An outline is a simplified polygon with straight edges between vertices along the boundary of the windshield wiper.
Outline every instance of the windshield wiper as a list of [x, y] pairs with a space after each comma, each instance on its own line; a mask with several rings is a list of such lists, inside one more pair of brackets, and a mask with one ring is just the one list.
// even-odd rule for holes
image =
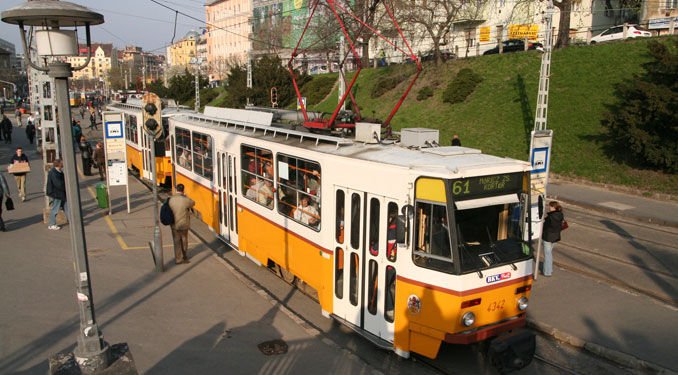
[[474, 258], [468, 249], [466, 249], [466, 248], [461, 231], [459, 225], [456, 226], [458, 236], [459, 244], [459, 246], [462, 250], [468, 257], [467, 259], [470, 259], [477, 264], [477, 267], [474, 271], [478, 274], [479, 278], [483, 278], [483, 274], [481, 270], [482, 264], [480, 261], [479, 262], [475, 256]]
[[[499, 254], [500, 251], [497, 250], [499, 250], [504, 251], [497, 247], [491, 235], [488, 227], [486, 225], [486, 231], [490, 244], [490, 248], [493, 252], [493, 253], [497, 258], [500, 262], [503, 262]], [[510, 264], [511, 268], [515, 271], [517, 270], [517, 266], [513, 262], [508, 263]]]

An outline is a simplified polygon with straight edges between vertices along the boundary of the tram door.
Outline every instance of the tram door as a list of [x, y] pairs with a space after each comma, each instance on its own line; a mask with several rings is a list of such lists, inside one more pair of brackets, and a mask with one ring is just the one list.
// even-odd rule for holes
[[393, 307], [387, 302], [394, 300], [388, 296], [386, 284], [394, 269], [392, 263], [395, 259], [389, 251], [395, 243], [387, 238], [388, 218], [389, 210], [394, 211], [397, 206], [393, 201], [381, 196], [339, 187], [335, 189], [336, 211], [334, 282], [334, 314], [352, 324], [389, 342], [393, 342]]
[[236, 209], [237, 207], [237, 177], [235, 165], [236, 158], [230, 154], [222, 152], [217, 152], [217, 185], [219, 208], [219, 216], [220, 234], [225, 240], [237, 248], [238, 243]]
[[146, 134], [142, 127], [138, 127], [141, 140], [142, 166], [141, 177], [148, 180], [153, 180], [152, 171], [152, 167], [151, 163], [155, 163], [155, 157], [151, 153], [151, 144], [152, 140], [150, 136]]

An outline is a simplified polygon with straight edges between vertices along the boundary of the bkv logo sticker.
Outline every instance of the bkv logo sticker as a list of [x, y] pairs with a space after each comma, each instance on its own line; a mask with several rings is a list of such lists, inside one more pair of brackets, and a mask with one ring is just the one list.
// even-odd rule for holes
[[488, 276], [486, 279], [486, 283], [492, 283], [504, 280], [511, 278], [511, 273], [509, 272], [504, 272], [504, 273]]

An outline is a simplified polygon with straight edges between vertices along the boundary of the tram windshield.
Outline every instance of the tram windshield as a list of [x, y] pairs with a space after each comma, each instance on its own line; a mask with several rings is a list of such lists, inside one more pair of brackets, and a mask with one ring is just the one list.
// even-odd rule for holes
[[526, 200], [524, 196], [519, 202], [500, 204], [481, 207], [455, 210], [454, 214], [457, 236], [457, 246], [460, 258], [461, 273], [476, 271], [526, 259], [531, 256], [530, 246], [524, 241], [525, 235]]

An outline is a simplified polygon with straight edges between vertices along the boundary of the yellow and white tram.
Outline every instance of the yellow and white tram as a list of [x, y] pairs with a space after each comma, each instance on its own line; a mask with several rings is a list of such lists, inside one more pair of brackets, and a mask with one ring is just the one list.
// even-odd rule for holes
[[521, 367], [530, 362], [534, 351], [534, 335], [523, 329], [534, 267], [532, 250], [526, 239], [529, 232], [529, 163], [482, 154], [479, 150], [459, 147], [428, 147], [416, 144], [417, 129], [403, 131], [415, 133], [413, 145], [380, 142], [371, 144], [343, 138], [282, 129], [263, 124], [195, 115], [181, 115], [170, 118], [170, 137], [177, 184], [184, 183], [187, 194], [196, 201], [197, 214], [215, 233], [241, 254], [264, 266], [280, 266], [316, 290], [323, 315], [333, 317], [375, 342], [406, 358], [412, 352], [435, 359], [441, 343], [469, 344], [491, 340], [492, 361], [504, 368]]
[[[155, 155], [151, 155], [151, 144], [152, 140], [143, 130], [142, 121], [143, 101], [135, 99], [129, 99], [125, 102], [113, 102], [107, 106], [107, 110], [122, 113], [125, 126], [125, 131], [127, 154], [127, 162], [128, 168], [139, 173], [140, 178], [150, 181], [152, 180], [152, 162], [156, 162], [156, 181], [160, 184], [171, 185], [171, 181], [173, 169], [171, 162], [169, 146], [169, 139], [166, 135], [162, 140], [155, 141]], [[168, 118], [181, 113], [194, 113], [193, 110], [176, 107], [167, 107], [162, 110], [162, 116], [163, 134], [169, 134]]]

